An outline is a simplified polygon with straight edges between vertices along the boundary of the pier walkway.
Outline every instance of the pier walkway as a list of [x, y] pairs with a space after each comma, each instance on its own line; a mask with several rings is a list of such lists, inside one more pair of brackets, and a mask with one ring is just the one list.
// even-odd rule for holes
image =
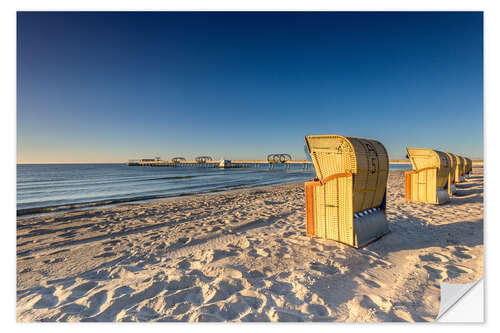
[[292, 169], [312, 170], [313, 166], [312, 162], [304, 160], [268, 161], [270, 160], [192, 160], [184, 160], [164, 161], [157, 159], [145, 159], [141, 160], [129, 160], [126, 164], [130, 166], [168, 167], [211, 168], [263, 168], [272, 169], [277, 168]]

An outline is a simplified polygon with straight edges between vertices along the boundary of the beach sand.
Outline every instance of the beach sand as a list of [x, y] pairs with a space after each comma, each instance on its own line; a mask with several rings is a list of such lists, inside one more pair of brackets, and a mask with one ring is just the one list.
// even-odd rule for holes
[[440, 206], [418, 203], [409, 203], [404, 200], [404, 171], [391, 171], [388, 183], [387, 215], [391, 233], [362, 249], [355, 249], [334, 241], [310, 238], [305, 233], [304, 191], [301, 183], [128, 205], [43, 216], [19, 218], [17, 222], [17, 321], [336, 321], [345, 322], [416, 321], [433, 321], [438, 314], [440, 302], [440, 282], [465, 283], [476, 281], [483, 276], [483, 168], [474, 168], [469, 181], [457, 185], [458, 192], [451, 202]]

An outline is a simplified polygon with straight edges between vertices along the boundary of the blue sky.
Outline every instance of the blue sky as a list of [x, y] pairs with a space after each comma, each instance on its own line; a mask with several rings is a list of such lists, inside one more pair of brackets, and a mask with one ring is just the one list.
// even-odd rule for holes
[[181, 13], [23, 13], [18, 13], [17, 62], [17, 163], [75, 162], [122, 162], [130, 158], [160, 156], [164, 159], [180, 156], [191, 158], [202, 155], [231, 159], [263, 159], [270, 153], [289, 153], [296, 159], [304, 159], [304, 134], [338, 134], [372, 138], [382, 142], [393, 159], [404, 157], [406, 147], [429, 147], [475, 158], [483, 158], [483, 14], [476, 12], [431, 13], [421, 12], [395, 13]]

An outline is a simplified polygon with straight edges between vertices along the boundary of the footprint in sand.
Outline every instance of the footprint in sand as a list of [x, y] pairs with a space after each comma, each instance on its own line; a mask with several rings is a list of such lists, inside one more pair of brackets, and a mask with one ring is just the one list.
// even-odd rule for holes
[[370, 300], [372, 302], [379, 308], [383, 311], [386, 312], [390, 311], [391, 310], [393, 306], [392, 302], [391, 302], [383, 297], [376, 295], [367, 295], [367, 296]]
[[284, 282], [273, 281], [272, 283], [271, 281], [271, 285], [268, 290], [272, 293], [276, 294], [277, 295], [285, 295], [292, 291], [293, 287], [292, 283]]
[[105, 290], [101, 290], [88, 298], [89, 305], [87, 310], [83, 313], [86, 316], [91, 316], [97, 314], [100, 310], [103, 304], [106, 302], [107, 298], [107, 291]]
[[371, 278], [368, 274], [364, 273], [361, 273], [360, 276], [364, 281], [365, 283], [374, 288], [381, 288], [381, 285], [373, 280]]
[[473, 270], [463, 266], [457, 265], [451, 265], [451, 264], [446, 266], [447, 272], [448, 277], [452, 279], [458, 277], [463, 274], [469, 273], [473, 273], [475, 271]]
[[43, 263], [47, 264], [51, 264], [61, 262], [63, 261], [63, 258], [55, 258], [57, 259], [52, 259], [44, 260]]
[[103, 258], [115, 256], [118, 255], [114, 252], [105, 252], [103, 253], [102, 253], [98, 255], [94, 256], [94, 258]]
[[[251, 308], [254, 310], [259, 310], [264, 303], [264, 301], [261, 296], [261, 298], [257, 297], [259, 295], [254, 295], [250, 296], [250, 295], [247, 296], [243, 295], [239, 295], [238, 298], [240, 299]], [[244, 290], [240, 293], [244, 294]]]
[[191, 266], [191, 262], [190, 264], [189, 260], [184, 260], [180, 262], [175, 266], [179, 269], [184, 270], [185, 270], [189, 269]]
[[225, 302], [220, 309], [218, 315], [225, 320], [233, 321], [234, 320], [240, 317], [241, 314], [246, 313], [249, 308], [249, 307], [246, 303], [238, 302], [233, 303], [229, 302]]
[[124, 295], [128, 295], [127, 296], [135, 292], [135, 289], [131, 288], [128, 286], [123, 286], [114, 290], [112, 298], [116, 298], [120, 297]]
[[202, 304], [204, 300], [201, 287], [194, 287], [178, 291], [172, 294], [165, 296], [163, 300], [166, 308], [168, 309], [173, 308], [180, 303], [188, 303], [193, 305], [198, 306]]
[[238, 279], [242, 278], [243, 274], [241, 271], [232, 268], [226, 267], [223, 272], [222, 276], [227, 278]]
[[257, 279], [261, 279], [266, 277], [266, 275], [260, 271], [256, 270], [252, 270], [248, 272], [248, 278]]
[[434, 268], [428, 265], [424, 265], [423, 268], [428, 272], [430, 281], [435, 281], [439, 279], [444, 279], [448, 276], [443, 276], [444, 273], [443, 270]]
[[208, 263], [212, 263], [219, 260], [227, 257], [236, 256], [237, 252], [233, 250], [229, 251], [223, 250], [217, 250], [209, 249], [211, 250], [206, 250], [204, 254], [202, 256], [202, 261], [208, 264]]
[[47, 281], [47, 284], [50, 285], [57, 285], [57, 287], [63, 287], [61, 288], [62, 290], [66, 289], [71, 286], [74, 285], [75, 281], [75, 278], [71, 277], [70, 278], [66, 278], [51, 280]]
[[248, 248], [250, 245], [250, 243], [247, 237], [244, 237], [240, 239], [234, 244], [229, 244], [238, 247], [236, 248], [244, 249]]
[[359, 302], [359, 306], [362, 308], [367, 310], [373, 314], [374, 314], [381, 310], [380, 309], [379, 305], [370, 297], [364, 294]]
[[327, 266], [327, 265], [317, 262], [312, 262], [309, 267], [313, 270], [329, 275], [333, 275], [339, 272], [338, 268], [336, 267]]
[[129, 316], [130, 320], [129, 321], [149, 322], [159, 317], [160, 315], [159, 313], [147, 306], [143, 306], [142, 308], [138, 309], [135, 307], [126, 312], [131, 314], [131, 316]]
[[41, 294], [38, 295], [42, 297], [32, 306], [36, 309], [49, 308], [55, 307], [59, 302], [59, 298], [53, 295], [53, 294], [55, 290], [54, 286], [49, 288], [44, 288], [40, 290]]
[[306, 309], [308, 313], [312, 314], [315, 316], [321, 317], [325, 317], [329, 315], [328, 309], [324, 306], [319, 304], [309, 304]]
[[80, 304], [73, 303], [64, 306], [58, 309], [67, 314], [73, 315], [77, 315], [82, 313], [86, 310], [89, 309], [85, 306]]
[[244, 289], [244, 287], [241, 280], [237, 279], [224, 279], [218, 278], [207, 288], [203, 290], [203, 299], [208, 301], [204, 303], [212, 303], [226, 300], [238, 292]]
[[65, 299], [65, 303], [68, 303], [78, 299], [86, 295], [87, 293], [98, 285], [96, 282], [90, 281], [79, 285], [71, 289], [71, 294]]
[[268, 249], [255, 248], [251, 250], [250, 250], [248, 254], [251, 256], [256, 257], [268, 257], [270, 254], [270, 250]]
[[452, 254], [457, 257], [464, 259], [471, 259], [475, 258], [475, 256], [470, 254], [465, 253], [470, 251], [469, 250], [469, 249], [462, 247], [455, 247], [455, 251]]
[[434, 253], [432, 254], [420, 255], [419, 257], [421, 261], [428, 262], [448, 262], [449, 260], [449, 258], [443, 255]]

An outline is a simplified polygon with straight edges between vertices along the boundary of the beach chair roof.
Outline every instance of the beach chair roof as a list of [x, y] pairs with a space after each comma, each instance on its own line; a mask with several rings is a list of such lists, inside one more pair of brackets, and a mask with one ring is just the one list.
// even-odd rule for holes
[[425, 168], [432, 168], [445, 169], [449, 172], [450, 165], [450, 161], [449, 157], [446, 153], [439, 151], [431, 149], [425, 148], [407, 148], [408, 157], [415, 171], [416, 170], [421, 170]]
[[335, 174], [346, 173], [374, 173], [388, 170], [388, 155], [384, 146], [379, 142], [375, 140], [338, 135], [309, 135], [305, 137], [306, 144], [315, 168], [318, 179], [322, 180], [327, 177]]

